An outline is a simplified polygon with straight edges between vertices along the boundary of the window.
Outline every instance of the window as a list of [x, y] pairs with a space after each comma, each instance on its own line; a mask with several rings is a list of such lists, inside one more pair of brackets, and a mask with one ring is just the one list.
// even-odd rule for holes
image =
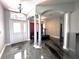
[[23, 23], [23, 29], [24, 33], [27, 32], [27, 28], [26, 23]]
[[13, 23], [13, 27], [14, 33], [22, 32], [21, 31], [21, 24], [19, 23]]
[[24, 14], [20, 13], [11, 12], [10, 14], [10, 18], [16, 20], [26, 20], [26, 16]]

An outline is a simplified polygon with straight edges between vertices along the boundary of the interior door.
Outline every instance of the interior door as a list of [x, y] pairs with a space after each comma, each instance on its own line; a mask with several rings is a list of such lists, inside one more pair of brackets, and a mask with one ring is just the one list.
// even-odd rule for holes
[[26, 22], [18, 21], [12, 21], [11, 19], [9, 26], [10, 24], [10, 43], [13, 43], [11, 44], [16, 43], [27, 40], [27, 23]]

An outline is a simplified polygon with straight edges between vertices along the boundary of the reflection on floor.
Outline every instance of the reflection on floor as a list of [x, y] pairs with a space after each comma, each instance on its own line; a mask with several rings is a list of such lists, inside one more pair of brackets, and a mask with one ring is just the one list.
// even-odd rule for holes
[[28, 42], [22, 42], [20, 43], [11, 45], [6, 47], [6, 48], [3, 54], [2, 59], [56, 59], [56, 57], [51, 53], [47, 47], [45, 47], [44, 43], [42, 49], [35, 49], [33, 46], [33, 44], [31, 44]]
[[[51, 41], [47, 40], [49, 41], [45, 41], [42, 43], [42, 48], [40, 49], [36, 49], [32, 46], [34, 45], [29, 43], [31, 42], [23, 42], [15, 44], [14, 44], [7, 46], [5, 50], [1, 59], [59, 59], [61, 58], [57, 58], [54, 52], [53, 54], [47, 46], [46, 47], [46, 42], [48, 42], [49, 45]], [[68, 56], [63, 54], [63, 57], [60, 59], [71, 59], [74, 57]], [[58, 51], [57, 48], [54, 47], [54, 49]], [[55, 51], [53, 50], [52, 50], [53, 52]], [[72, 53], [71, 52], [71, 54], [72, 54]]]

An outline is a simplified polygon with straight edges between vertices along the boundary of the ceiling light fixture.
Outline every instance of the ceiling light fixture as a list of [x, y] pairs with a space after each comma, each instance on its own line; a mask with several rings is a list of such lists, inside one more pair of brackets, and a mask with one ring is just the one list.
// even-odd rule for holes
[[23, 8], [22, 9], [22, 4], [20, 2], [19, 7], [20, 8], [18, 8], [20, 13], [21, 13]]

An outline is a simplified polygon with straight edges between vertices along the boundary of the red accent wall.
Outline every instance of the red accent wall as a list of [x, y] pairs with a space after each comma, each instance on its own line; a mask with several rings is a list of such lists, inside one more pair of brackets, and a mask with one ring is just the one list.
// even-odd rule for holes
[[34, 23], [30, 23], [30, 32], [33, 33], [34, 31]]
[[[30, 32], [33, 33], [34, 33], [34, 23], [31, 22], [30, 25]], [[41, 31], [43, 31], [43, 24], [41, 24]]]

